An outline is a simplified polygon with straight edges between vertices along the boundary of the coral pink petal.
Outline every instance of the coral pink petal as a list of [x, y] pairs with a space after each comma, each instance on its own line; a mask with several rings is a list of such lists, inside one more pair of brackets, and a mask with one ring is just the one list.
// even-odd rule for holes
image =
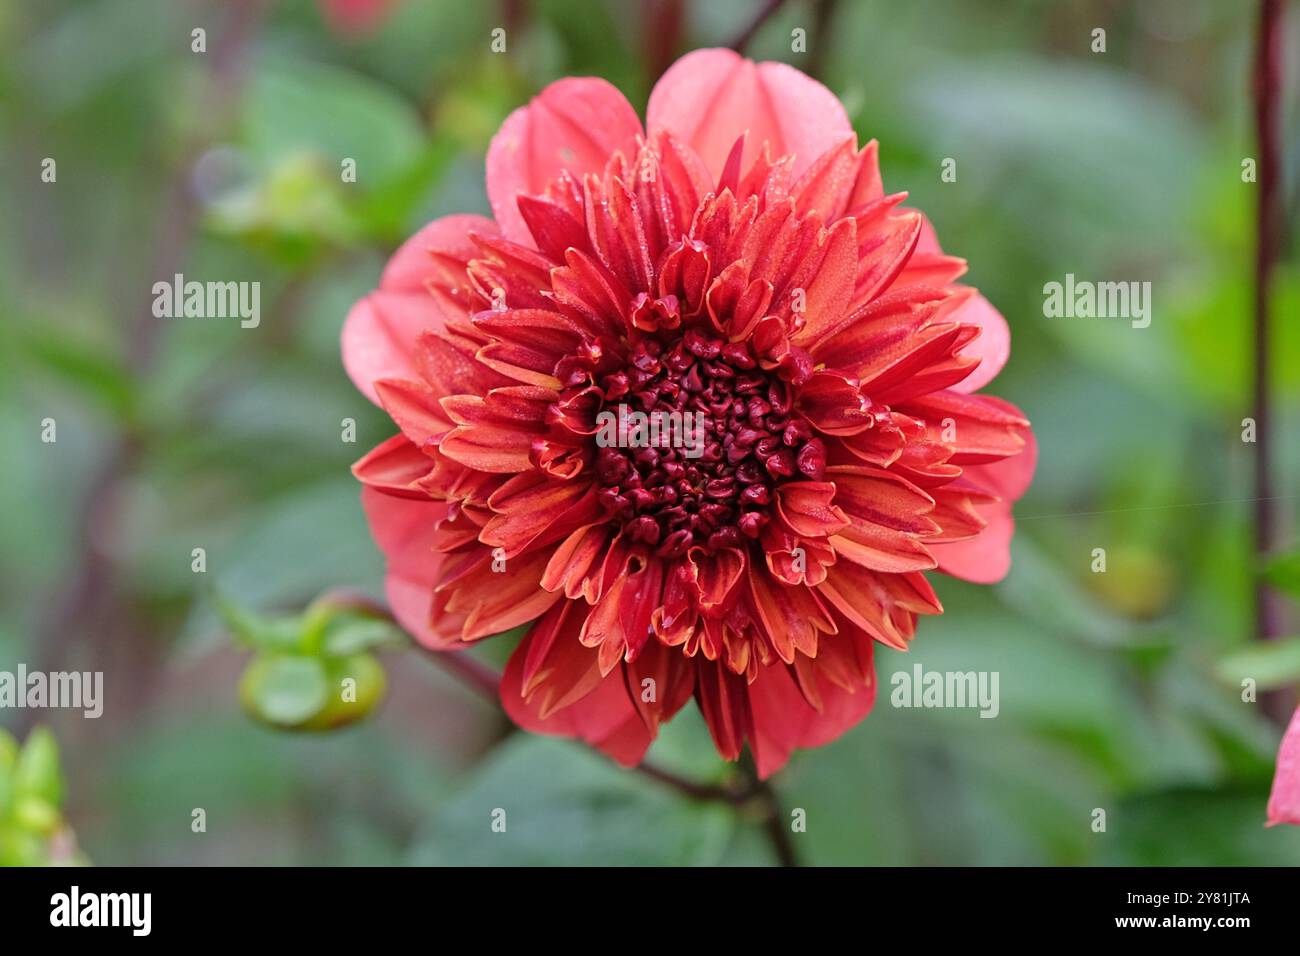
[[956, 542], [926, 545], [938, 562], [938, 570], [963, 580], [981, 584], [992, 584], [1002, 580], [1008, 572], [1011, 564], [1010, 547], [1014, 526], [1009, 502], [998, 501], [977, 505], [976, 509], [988, 525], [976, 537]]
[[955, 392], [972, 393], [990, 383], [1005, 365], [1010, 355], [1011, 337], [1007, 322], [985, 297], [977, 294], [945, 319], [980, 326], [980, 335], [960, 350], [962, 356], [980, 358], [980, 363], [967, 378], [951, 387]]
[[1267, 825], [1287, 824], [1300, 825], [1300, 708], [1297, 708], [1291, 719], [1282, 740], [1277, 760], [1275, 775], [1267, 808]]
[[964, 470], [966, 477], [1009, 502], [1018, 500], [1028, 488], [1035, 472], [1038, 453], [1036, 438], [1030, 429], [1025, 428], [1020, 433], [1025, 442], [1025, 447], [1019, 454], [989, 464], [966, 466]]
[[796, 180], [819, 156], [854, 133], [842, 104], [826, 87], [794, 68], [779, 62], [754, 63], [727, 49], [703, 49], [684, 55], [665, 73], [652, 90], [647, 109], [647, 128], [652, 132], [665, 127], [694, 148], [715, 178], [721, 174], [729, 153], [739, 136], [749, 132], [741, 165], [745, 169], [758, 157], [763, 141], [769, 142], [773, 159], [789, 152], [795, 156], [791, 177]]
[[379, 287], [381, 291], [423, 293], [427, 291], [427, 282], [435, 273], [431, 257], [435, 253], [462, 261], [480, 256], [480, 250], [469, 237], [470, 232], [491, 236], [499, 235], [498, 226], [491, 220], [475, 214], [453, 214], [433, 220], [400, 246], [390, 259], [382, 273]]
[[543, 719], [536, 706], [526, 701], [522, 693], [522, 677], [531, 634], [522, 640], [511, 656], [500, 683], [500, 698], [508, 716], [518, 725], [531, 732], [580, 739], [600, 750], [623, 766], [636, 766], [641, 760], [653, 739], [629, 697], [625, 683], [618, 674], [612, 674], [587, 695]]
[[425, 646], [441, 649], [461, 645], [457, 635], [439, 635], [430, 628], [433, 588], [438, 583], [445, 555], [433, 549], [437, 524], [447, 513], [447, 503], [395, 497], [364, 486], [361, 497], [372, 535], [387, 562], [385, 586], [386, 596], [394, 615], [403, 628]]
[[914, 254], [919, 255], [941, 255], [942, 251], [936, 232], [928, 216], [922, 215], [922, 224]]
[[394, 571], [389, 571], [385, 579], [385, 596], [394, 617], [404, 630], [424, 646], [436, 650], [448, 650], [465, 646], [457, 633], [444, 634], [434, 631], [430, 625], [432, 613], [433, 586], [409, 579]]
[[[972, 393], [990, 383], [1005, 365], [1010, 355], [1011, 337], [1009, 327], [1004, 317], [981, 295], [977, 294], [945, 318], [980, 327], [982, 333], [962, 350], [960, 355], [980, 358], [980, 363], [967, 378], [952, 386], [953, 392]], [[923, 214], [921, 228], [914, 254], [918, 256], [943, 255], [933, 223]]]
[[1037, 443], [1032, 431], [1026, 428], [1021, 433], [1026, 443], [1023, 451], [1012, 457], [988, 464], [968, 466], [963, 470], [968, 479], [998, 496], [1001, 500], [977, 505], [976, 509], [989, 525], [976, 537], [962, 541], [927, 545], [938, 562], [940, 571], [965, 580], [982, 584], [996, 583], [1005, 577], [1011, 566], [1010, 543], [1014, 530], [1011, 503], [1020, 498], [1031, 482], [1037, 462]]
[[793, 750], [820, 746], [835, 739], [861, 721], [870, 711], [875, 699], [875, 683], [851, 693], [823, 679], [818, 678], [823, 707], [820, 712], [807, 703], [786, 667], [778, 665], [762, 668], [759, 677], [748, 687], [755, 734], [751, 742], [759, 775], [765, 779], [783, 767]]
[[342, 333], [342, 352], [345, 369], [356, 386], [375, 404], [380, 404], [373, 382], [381, 378], [418, 378], [412, 360], [418, 335], [426, 329], [440, 329], [445, 325], [446, 317], [424, 284], [435, 275], [433, 252], [463, 260], [474, 256], [475, 248], [466, 235], [472, 230], [495, 234], [498, 228], [492, 221], [477, 215], [452, 215], [433, 221], [404, 243], [391, 258], [381, 277], [379, 288], [355, 304], [347, 316]]
[[539, 194], [564, 170], [581, 182], [583, 174], [603, 172], [612, 154], [620, 150], [629, 161], [634, 161], [642, 128], [636, 112], [616, 88], [602, 78], [565, 78], [549, 85], [527, 105], [511, 112], [491, 142], [486, 159], [487, 190], [493, 213], [505, 237], [529, 246], [535, 245], [516, 203], [519, 193]]
[[411, 341], [422, 329], [434, 324], [442, 324], [441, 314], [430, 296], [405, 293], [388, 293], [376, 290], [355, 303], [349, 312], [343, 327], [341, 342], [344, 368], [358, 389], [373, 403], [380, 404], [373, 382], [381, 378], [414, 378], [414, 369], [404, 343]]

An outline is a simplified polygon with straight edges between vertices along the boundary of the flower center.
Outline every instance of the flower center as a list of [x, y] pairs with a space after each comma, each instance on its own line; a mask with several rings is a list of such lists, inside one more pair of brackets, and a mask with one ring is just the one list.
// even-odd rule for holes
[[621, 521], [632, 540], [644, 543], [662, 557], [678, 557], [696, 545], [712, 551], [743, 546], [747, 539], [756, 539], [767, 524], [776, 486], [789, 479], [822, 478], [826, 451], [809, 426], [792, 408], [792, 387], [782, 378], [761, 368], [747, 342], [727, 342], [708, 329], [691, 328], [645, 335], [630, 343], [625, 367], [595, 375], [605, 401], [599, 418], [612, 427], [598, 431], [595, 473], [601, 487], [597, 495], [613, 519]]

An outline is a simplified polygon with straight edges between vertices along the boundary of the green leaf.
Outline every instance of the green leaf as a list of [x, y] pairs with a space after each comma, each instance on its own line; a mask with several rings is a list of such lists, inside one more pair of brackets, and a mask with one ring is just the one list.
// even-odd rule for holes
[[302, 618], [296, 615], [275, 617], [256, 614], [246, 610], [217, 594], [214, 599], [223, 620], [234, 636], [241, 642], [250, 647], [262, 650], [274, 650], [287, 651], [300, 649], [304, 639]]
[[[57, 15], [31, 20], [33, 26], [40, 22], [45, 27], [20, 45], [10, 46], [6, 52], [6, 75], [13, 66], [32, 88], [42, 90], [42, 107], [56, 112], [79, 107], [132, 74], [145, 72], [143, 68], [174, 53], [176, 37], [184, 35], [187, 49], [192, 17], [171, 0], [142, 0], [134, 3], [112, 4], [77, 4], [61, 9]], [[23, 17], [16, 17], [17, 5], [6, 5], [0, 19], [12, 32], [4, 39], [18, 41]], [[106, 43], [105, 37], [130, 36], [134, 38], [130, 44]], [[53, 9], [40, 12], [54, 14]]]
[[670, 722], [661, 726], [659, 735], [652, 745], [648, 757], [656, 764], [687, 778], [704, 783], [720, 783], [737, 774], [736, 765], [720, 758], [707, 725], [696, 707], [686, 707]]
[[1254, 679], [1260, 689], [1270, 689], [1285, 686], [1300, 680], [1300, 636], [1285, 639], [1262, 642], [1228, 655], [1221, 659], [1216, 666], [1216, 672], [1223, 680], [1236, 684], [1247, 678]]
[[15, 792], [18, 797], [36, 797], [56, 806], [61, 802], [64, 788], [59, 765], [58, 746], [52, 733], [44, 727], [37, 727], [29, 735], [18, 757], [14, 778]]
[[1275, 558], [1269, 562], [1264, 571], [1264, 577], [1269, 583], [1295, 597], [1300, 599], [1300, 551]]
[[318, 658], [294, 655], [269, 655], [255, 657], [241, 679], [241, 700], [246, 710], [257, 719], [276, 726], [291, 727], [304, 723], [324, 708], [328, 702], [330, 690], [324, 662]]
[[735, 826], [731, 808], [686, 800], [680, 794], [637, 773], [620, 768], [602, 755], [572, 742], [523, 735], [505, 743], [478, 767], [461, 793], [441, 802], [413, 857], [421, 864], [532, 865], [711, 865], [721, 858]]
[[1114, 866], [1293, 866], [1300, 851], [1300, 829], [1285, 826], [1266, 829], [1264, 825], [1267, 796], [1266, 785], [1248, 789], [1217, 789], [1184, 787], [1134, 795], [1121, 801], [1108, 816], [1106, 838], [1096, 839], [1100, 865]]
[[369, 235], [385, 238], [393, 242], [399, 242], [406, 237], [412, 212], [420, 201], [442, 176], [454, 157], [453, 145], [446, 136], [434, 141], [408, 169], [364, 194], [355, 211], [358, 222]]
[[345, 157], [356, 161], [357, 184], [364, 190], [381, 184], [401, 173], [419, 157], [423, 136], [417, 114], [387, 88], [348, 70], [300, 61], [270, 62], [257, 72], [251, 89], [245, 127], [247, 143], [254, 159], [274, 167], [287, 156], [307, 151], [319, 156], [339, 182], [338, 172]]
[[342, 617], [331, 621], [326, 630], [321, 652], [330, 657], [343, 657], [383, 645], [402, 643], [403, 633], [387, 621], [372, 619], [357, 619], [353, 617]]
[[130, 376], [121, 364], [94, 344], [72, 340], [48, 324], [34, 325], [11, 341], [31, 359], [34, 365], [56, 378], [65, 386], [87, 394], [121, 419], [128, 419], [133, 409], [134, 393]]

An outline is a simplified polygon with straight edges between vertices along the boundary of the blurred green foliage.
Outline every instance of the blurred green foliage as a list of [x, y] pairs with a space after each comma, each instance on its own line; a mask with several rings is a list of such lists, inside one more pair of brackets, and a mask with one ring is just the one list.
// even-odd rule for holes
[[[548, 0], [519, 4], [505, 56], [489, 52], [490, 30], [506, 21], [498, 4], [400, 0], [372, 34], [335, 35], [309, 0], [272, 2], [252, 26], [244, 56], [213, 85], [213, 53], [235, 4], [162, 0], [53, 0], [0, 7], [0, 148], [5, 216], [0, 225], [0, 436], [8, 453], [0, 497], [0, 669], [40, 662], [53, 639], [65, 666], [106, 671], [103, 719], [53, 713], [73, 785], [65, 811], [93, 859], [109, 863], [768, 863], [772, 855], [751, 815], [692, 801], [569, 743], [511, 735], [500, 715], [413, 654], [389, 658], [387, 702], [374, 719], [320, 738], [270, 733], [234, 709], [244, 657], [225, 642], [213, 591], [256, 616], [253, 709], [292, 725], [319, 713], [327, 665], [367, 649], [304, 650], [302, 619], [289, 617], [289, 648], [272, 648], [265, 625], [340, 583], [380, 593], [380, 565], [347, 466], [392, 430], [343, 375], [336, 342], [349, 305], [373, 286], [388, 252], [423, 223], [446, 212], [486, 212], [482, 155], [500, 120], [546, 82], [567, 74], [606, 75], [641, 109], [653, 80], [637, 7], [614, 0]], [[1251, 5], [1185, 0], [1119, 4], [1089, 0], [839, 2], [828, 35], [816, 38], [811, 3], [792, 0], [757, 34], [750, 53], [810, 68], [808, 55], [790, 53], [790, 30], [807, 28], [826, 82], [846, 103], [862, 140], [877, 137], [887, 187], [906, 190], [1013, 327], [1013, 358], [994, 387], [1032, 417], [1041, 448], [1038, 479], [1020, 506], [1012, 575], [994, 589], [938, 581], [946, 614], [924, 622], [908, 656], [879, 651], [880, 701], [872, 717], [831, 746], [799, 755], [776, 780], [783, 807], [808, 811], [795, 848], [813, 864], [1263, 864], [1300, 862], [1300, 833], [1261, 825], [1279, 731], [1239, 692], [1243, 676], [1281, 687], [1297, 678], [1295, 643], [1251, 647], [1250, 445], [1240, 439], [1248, 409], [1253, 185], [1241, 182], [1241, 159], [1253, 153], [1247, 104]], [[256, 330], [218, 321], [140, 320], [157, 264], [174, 253], [187, 275], [261, 281], [264, 320]], [[1300, 323], [1300, 265], [1291, 251], [1276, 279], [1279, 509], [1293, 517], [1300, 457]], [[928, 669], [1000, 671], [1001, 714], [892, 709], [883, 690], [891, 673], [919, 662]], [[1065, 276], [1152, 280], [1153, 324], [1043, 318], [1042, 285]], [[688, 708], [652, 749], [652, 759], [697, 780], [726, 778], [699, 718]], [[729, 42], [754, 12], [752, 2], [689, 0], [681, 49]], [[49, 625], [79, 587], [90, 554], [94, 585], [70, 634]], [[179, 236], [169, 182], [198, 199]], [[0, 854], [40, 854], [0, 822]], [[1295, 95], [1286, 101], [1287, 155], [1300, 155]], [[1294, 593], [1295, 558], [1268, 573]], [[1108, 53], [1088, 52], [1093, 27], [1108, 29]], [[194, 27], [208, 29], [208, 55], [189, 50]], [[57, 183], [39, 181], [42, 158], [57, 159]], [[0, 821], [16, 806], [12, 781], [0, 795]], [[957, 182], [940, 181], [943, 158], [957, 158]], [[44, 418], [58, 422], [55, 444], [38, 440]], [[1107, 573], [1092, 573], [1093, 549], [1107, 549]], [[192, 832], [193, 809], [206, 810], [208, 833]], [[81, 502], [111, 502], [89, 524]], [[191, 571], [194, 547], [206, 549], [207, 571]], [[506, 810], [506, 832], [492, 832], [493, 809]], [[1107, 812], [1106, 832], [1092, 830], [1094, 808]], [[0, 767], [18, 765], [0, 737]]]
[[43, 866], [80, 864], [86, 862], [76, 848], [75, 841], [60, 812], [64, 789], [57, 744], [48, 729], [38, 727], [29, 736], [21, 748], [12, 736], [0, 729], [0, 866]]

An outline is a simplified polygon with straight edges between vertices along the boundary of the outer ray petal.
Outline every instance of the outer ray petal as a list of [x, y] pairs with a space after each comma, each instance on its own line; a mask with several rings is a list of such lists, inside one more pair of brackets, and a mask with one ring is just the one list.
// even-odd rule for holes
[[794, 154], [791, 176], [797, 179], [818, 157], [853, 134], [852, 128], [841, 102], [821, 84], [791, 66], [775, 62], [754, 63], [727, 49], [701, 49], [683, 56], [660, 79], [651, 94], [647, 110], [648, 129], [667, 128], [694, 148], [715, 178], [721, 174], [732, 147], [740, 136], [748, 131], [741, 166], [747, 169], [757, 157], [763, 141], [770, 143], [772, 155]]
[[533, 240], [516, 203], [519, 193], [538, 194], [564, 170], [580, 181], [584, 174], [602, 172], [613, 152], [620, 151], [627, 157], [633, 157], [642, 127], [637, 115], [620, 92], [603, 78], [565, 78], [547, 86], [526, 106], [511, 112], [490, 144], [486, 160], [487, 188], [492, 210], [502, 232], [511, 240], [533, 247]]
[[1029, 486], [1037, 461], [1037, 444], [1032, 431], [1026, 428], [1021, 433], [1025, 440], [1025, 448], [1020, 454], [994, 463], [966, 467], [963, 474], [977, 484], [1000, 496], [1000, 500], [975, 504], [975, 510], [987, 523], [985, 529], [974, 538], [948, 543], [929, 544], [929, 549], [939, 563], [940, 571], [974, 583], [993, 584], [1003, 579], [1009, 571], [1011, 563], [1010, 544], [1014, 531], [1012, 504]]
[[477, 253], [467, 234], [472, 229], [489, 233], [497, 232], [493, 222], [477, 215], [453, 215], [436, 219], [405, 242], [392, 257], [381, 278], [379, 288], [355, 304], [344, 323], [341, 339], [344, 367], [354, 383], [371, 401], [380, 404], [373, 382], [381, 378], [418, 378], [414, 363], [415, 343], [422, 331], [443, 328], [449, 318], [424, 285], [435, 273], [432, 256], [435, 252], [465, 262]]
[[[862, 720], [870, 711], [875, 701], [876, 683], [872, 672], [868, 666], [868, 681], [851, 692], [828, 679], [813, 662], [810, 679], [815, 680], [822, 710], [815, 709], [801, 692], [789, 669], [782, 666], [765, 667], [748, 689], [753, 722], [752, 746], [759, 774], [764, 780], [783, 767], [794, 749], [821, 746], [835, 739]], [[860, 643], [869, 663], [871, 653], [871, 641], [864, 640]], [[850, 639], [846, 632], [826, 640]]]
[[[525, 698], [523, 680], [527, 658], [540, 622], [525, 637], [512, 655], [503, 675], [500, 687], [501, 701], [507, 713], [515, 723], [527, 730], [548, 735], [578, 738], [599, 749], [623, 766], [634, 766], [641, 761], [653, 737], [633, 703], [624, 680], [614, 676], [600, 681], [586, 694], [543, 718], [539, 697]], [[575, 640], [573, 653], [585, 653], [594, 657], [597, 651], [580, 647]]]
[[[981, 334], [961, 350], [961, 355], [979, 358], [980, 363], [968, 377], [952, 387], [956, 392], [974, 392], [991, 382], [1004, 366], [1010, 355], [1010, 329], [1004, 317], [981, 295], [977, 294], [954, 311], [943, 316], [945, 321], [954, 321], [979, 326]], [[928, 263], [942, 261], [943, 255], [935, 231], [928, 218], [923, 217], [921, 232], [909, 270], [920, 271]], [[906, 268], [898, 283], [905, 284], [910, 280]]]
[[445, 563], [445, 555], [433, 549], [437, 524], [448, 514], [445, 502], [421, 501], [395, 497], [364, 486], [361, 497], [373, 538], [387, 560], [385, 589], [390, 608], [403, 628], [425, 646], [440, 650], [460, 646], [459, 633], [452, 629], [435, 629], [431, 624], [433, 593]]

